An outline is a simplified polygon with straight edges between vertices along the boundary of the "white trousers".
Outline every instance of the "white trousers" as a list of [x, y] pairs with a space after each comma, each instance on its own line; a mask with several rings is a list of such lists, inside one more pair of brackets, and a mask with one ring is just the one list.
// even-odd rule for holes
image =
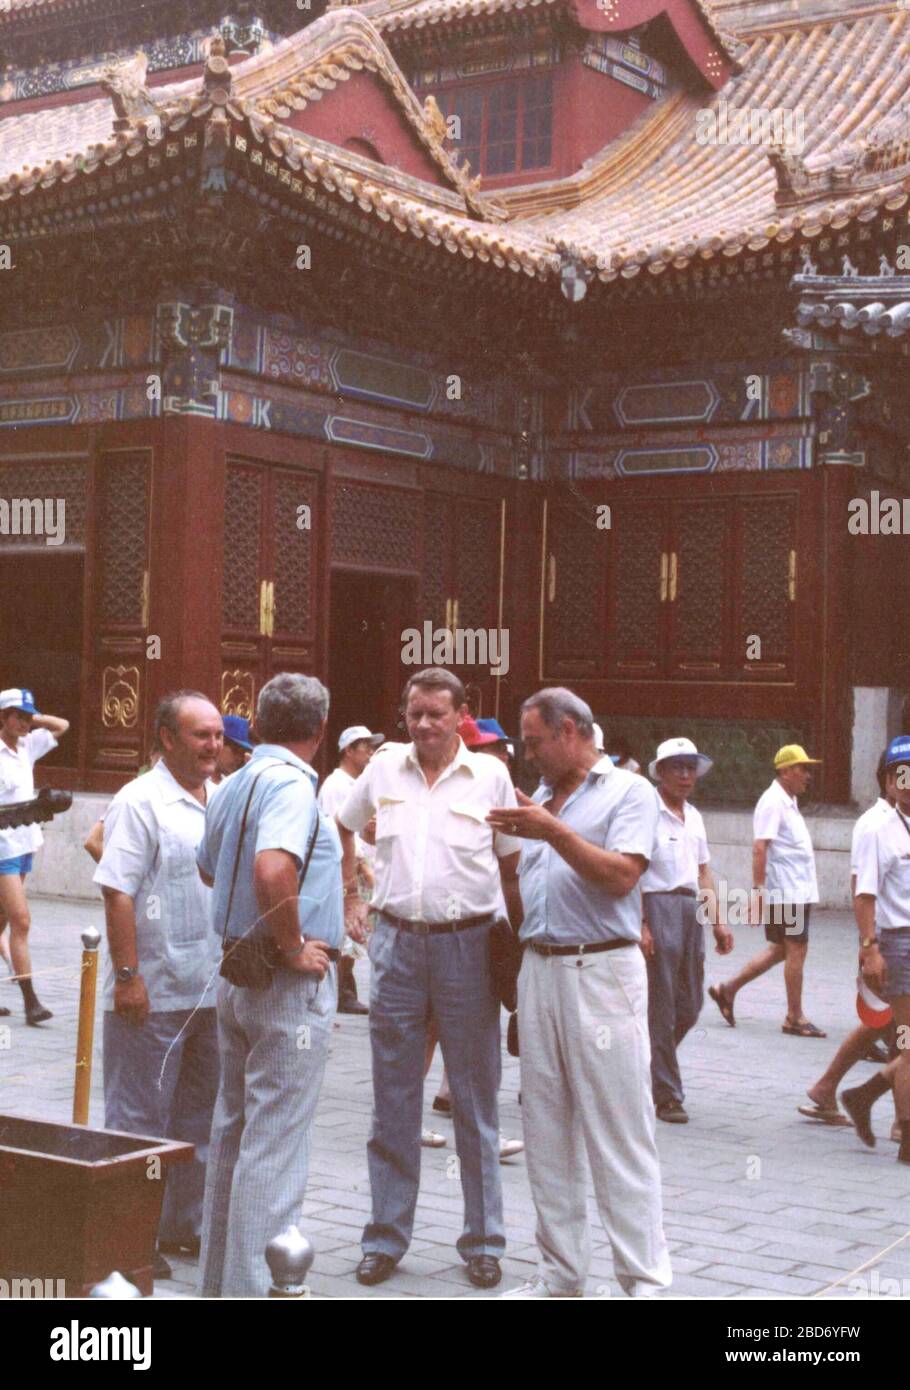
[[601, 1221], [612, 1246], [615, 1273], [624, 1293], [646, 1296], [671, 1285], [672, 1272], [662, 1225], [661, 1182], [651, 1090], [646, 965], [638, 947], [629, 947], [585, 956], [542, 956], [526, 948], [519, 978], [519, 1010], [522, 1104], [528, 1173], [536, 1210], [541, 1276], [552, 1289], [564, 1292], [584, 1290], [591, 1252], [586, 1206], [588, 1159]]

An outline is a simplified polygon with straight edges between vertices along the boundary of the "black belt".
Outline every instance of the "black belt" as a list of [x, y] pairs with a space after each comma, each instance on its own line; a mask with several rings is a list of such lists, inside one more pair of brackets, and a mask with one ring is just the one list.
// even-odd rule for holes
[[400, 918], [383, 909], [378, 909], [382, 916], [392, 925], [398, 929], [415, 935], [430, 935], [457, 932], [490, 922], [496, 914], [490, 913], [438, 923], [432, 923], [418, 920], [414, 921]]
[[670, 895], [679, 895], [694, 898], [698, 896], [697, 891], [686, 887], [678, 887], [670, 890], [643, 890], [643, 896]]
[[613, 939], [608, 941], [573, 945], [550, 945], [532, 940], [527, 943], [536, 953], [545, 956], [585, 955], [634, 946], [639, 943], [625, 939]]
[[[248, 938], [226, 938], [223, 944], [223, 956], [229, 956], [240, 942], [248, 940]], [[267, 938], [269, 946], [273, 948], [279, 960], [283, 957], [291, 960], [294, 956], [289, 952], [285, 952], [275, 943], [274, 938]], [[339, 962], [342, 952], [336, 948], [324, 948], [330, 962]], [[257, 945], [263, 943], [263, 938], [256, 938]]]

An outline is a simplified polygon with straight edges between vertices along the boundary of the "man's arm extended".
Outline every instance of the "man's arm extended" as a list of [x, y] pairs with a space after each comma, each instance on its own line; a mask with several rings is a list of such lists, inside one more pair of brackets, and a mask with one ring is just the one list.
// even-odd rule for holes
[[366, 938], [366, 923], [367, 905], [360, 897], [356, 847], [356, 833], [350, 830], [336, 816], [336, 824], [342, 844], [342, 874], [344, 901], [345, 929], [355, 942], [363, 942]]
[[624, 896], [633, 890], [649, 862], [644, 856], [602, 849], [585, 839], [539, 804], [535, 803], [518, 790], [519, 808], [498, 808], [488, 813], [487, 820], [497, 830], [524, 838], [546, 840], [582, 878], [603, 887], [614, 896]]
[[33, 715], [32, 728], [42, 728], [48, 731], [58, 740], [66, 734], [70, 726], [68, 720], [47, 714]]

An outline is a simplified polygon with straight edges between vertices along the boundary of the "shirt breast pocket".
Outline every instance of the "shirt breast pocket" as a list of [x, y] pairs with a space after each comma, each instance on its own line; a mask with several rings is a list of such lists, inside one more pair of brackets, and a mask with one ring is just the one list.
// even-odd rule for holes
[[446, 818], [446, 841], [460, 851], [475, 855], [488, 847], [491, 841], [492, 830], [483, 817], [482, 813], [475, 808], [453, 803]]
[[406, 807], [404, 801], [398, 800], [383, 799], [378, 803], [376, 815], [376, 838], [377, 842], [401, 835], [405, 832]]

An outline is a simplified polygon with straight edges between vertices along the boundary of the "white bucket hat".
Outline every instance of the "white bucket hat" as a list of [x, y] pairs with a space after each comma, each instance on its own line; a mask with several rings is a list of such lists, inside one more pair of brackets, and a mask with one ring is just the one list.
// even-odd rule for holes
[[696, 776], [699, 778], [705, 775], [713, 765], [713, 760], [706, 755], [699, 753], [695, 745], [691, 740], [684, 738], [671, 738], [661, 743], [658, 747], [656, 755], [649, 765], [649, 774], [652, 780], [656, 780], [658, 764], [665, 760], [676, 757], [693, 757], [697, 759]]

